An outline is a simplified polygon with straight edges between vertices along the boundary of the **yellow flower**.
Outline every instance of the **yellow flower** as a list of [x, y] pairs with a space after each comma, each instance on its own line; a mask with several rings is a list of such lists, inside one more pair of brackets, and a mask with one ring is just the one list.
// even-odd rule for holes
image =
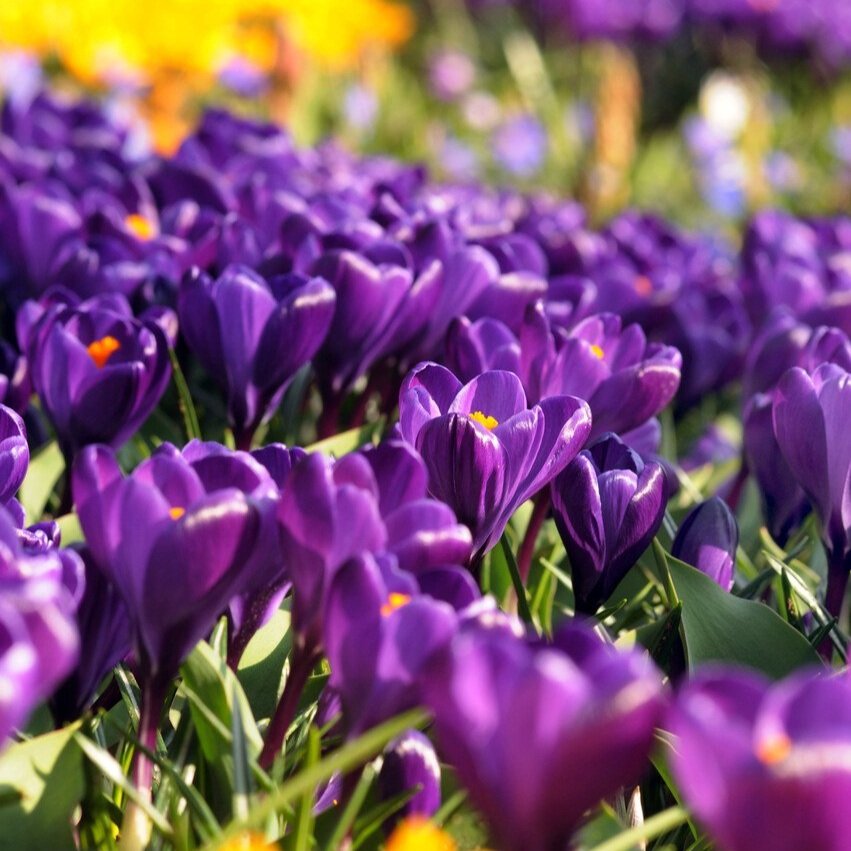
[[456, 851], [457, 847], [451, 836], [421, 816], [411, 816], [400, 822], [386, 843], [385, 851]]

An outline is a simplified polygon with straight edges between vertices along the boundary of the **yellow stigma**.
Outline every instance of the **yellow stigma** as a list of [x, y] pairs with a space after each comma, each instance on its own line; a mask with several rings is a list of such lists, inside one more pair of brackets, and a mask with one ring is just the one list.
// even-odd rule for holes
[[381, 607], [380, 611], [381, 615], [385, 617], [400, 608], [408, 604], [411, 600], [411, 596], [407, 594], [398, 592], [391, 592], [388, 596], [387, 602]]
[[489, 430], [492, 430], [499, 425], [498, 420], [492, 416], [484, 414], [482, 411], [475, 411], [469, 415], [471, 419], [479, 423]]
[[112, 354], [120, 348], [120, 344], [118, 340], [112, 336], [108, 335], [93, 342], [87, 346], [87, 352], [99, 369], [104, 367]]
[[597, 358], [602, 360], [604, 356], [604, 351], [599, 345], [593, 344], [590, 347], [592, 352]]
[[228, 841], [221, 847], [221, 851], [277, 851], [278, 845], [267, 841], [263, 835], [255, 832], [244, 831]]
[[178, 506], [174, 506], [169, 509], [169, 514], [172, 520], [176, 520], [180, 519], [185, 513], [185, 508]]
[[128, 230], [138, 239], [142, 241], [149, 241], [157, 235], [157, 229], [155, 223], [148, 218], [138, 213], [132, 213], [125, 218], [124, 223]]
[[756, 749], [757, 758], [763, 763], [770, 766], [778, 764], [787, 758], [791, 752], [792, 748], [792, 740], [784, 733], [780, 732], [771, 735], [758, 742]]
[[387, 842], [385, 846], [386, 851], [456, 851], [457, 845], [450, 835], [437, 827], [421, 816], [410, 816], [399, 823]]

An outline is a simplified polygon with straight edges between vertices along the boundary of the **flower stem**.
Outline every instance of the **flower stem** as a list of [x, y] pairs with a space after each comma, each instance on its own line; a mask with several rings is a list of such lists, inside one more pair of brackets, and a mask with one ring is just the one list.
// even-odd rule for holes
[[259, 766], [268, 771], [272, 766], [283, 745], [288, 730], [296, 713], [299, 701], [310, 674], [318, 658], [318, 654], [313, 648], [303, 647], [294, 651], [292, 663], [280, 700], [267, 730], [263, 748], [259, 757]]
[[[164, 697], [164, 686], [155, 678], [148, 681], [143, 688], [138, 730], [138, 738], [141, 745], [151, 752], [156, 751], [157, 735]], [[151, 831], [151, 824], [148, 815], [135, 802], [130, 802], [127, 807], [122, 824], [119, 848], [123, 851], [134, 851], [148, 847]], [[149, 804], [152, 798], [153, 763], [143, 751], [137, 749], [134, 759], [132, 779], [140, 797]]]
[[524, 584], [527, 582], [534, 554], [536, 542], [541, 528], [546, 519], [550, 504], [550, 495], [549, 488], [545, 487], [534, 497], [533, 510], [522, 542], [518, 552], [517, 561], [519, 572]]

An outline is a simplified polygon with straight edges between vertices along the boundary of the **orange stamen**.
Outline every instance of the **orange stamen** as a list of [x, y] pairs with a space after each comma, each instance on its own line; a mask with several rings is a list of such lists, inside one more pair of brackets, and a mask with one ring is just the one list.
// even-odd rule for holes
[[382, 616], [386, 617], [398, 609], [408, 604], [411, 600], [411, 596], [407, 594], [398, 592], [391, 592], [388, 596], [387, 602], [381, 607], [380, 612]]
[[651, 279], [645, 275], [638, 275], [634, 281], [634, 287], [637, 293], [642, 296], [649, 296], [653, 291], [653, 287]]
[[138, 213], [132, 213], [127, 216], [124, 221], [125, 227], [138, 239], [142, 241], [149, 241], [157, 235], [157, 228], [154, 222], [150, 219]]
[[87, 346], [87, 352], [99, 369], [103, 368], [112, 354], [120, 348], [120, 343], [115, 337], [109, 335], [94, 341]]
[[172, 520], [176, 520], [180, 519], [185, 513], [185, 508], [178, 506], [174, 506], [169, 509], [169, 514]]
[[763, 763], [767, 765], [775, 765], [781, 762], [787, 758], [791, 752], [792, 748], [792, 740], [784, 733], [780, 732], [769, 736], [757, 743], [756, 750], [757, 758]]
[[599, 345], [593, 344], [590, 347], [592, 352], [598, 359], [602, 360], [604, 357], [604, 351]]
[[469, 415], [471, 419], [484, 426], [487, 430], [492, 430], [499, 425], [498, 420], [492, 416], [484, 414], [482, 411], [476, 411]]

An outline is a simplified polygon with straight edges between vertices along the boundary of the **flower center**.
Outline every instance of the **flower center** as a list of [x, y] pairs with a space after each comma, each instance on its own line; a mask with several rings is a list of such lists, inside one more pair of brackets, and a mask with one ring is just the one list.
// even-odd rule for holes
[[598, 359], [602, 360], [604, 357], [604, 351], [599, 345], [593, 344], [590, 347], [591, 351]]
[[94, 341], [87, 346], [87, 351], [89, 355], [95, 363], [98, 369], [103, 368], [112, 354], [120, 348], [120, 343], [115, 337], [108, 335]]
[[484, 426], [487, 430], [492, 430], [499, 425], [498, 421], [495, 417], [485, 414], [481, 411], [475, 411], [469, 415], [471, 419]]
[[263, 835], [255, 832], [244, 831], [232, 838], [222, 846], [222, 851], [271, 851], [278, 848], [277, 844], [272, 844], [267, 841]]
[[645, 275], [639, 275], [634, 280], [634, 288], [637, 293], [642, 296], [649, 296], [653, 291], [653, 286], [649, 277]]
[[388, 840], [385, 847], [387, 851], [456, 851], [457, 846], [451, 836], [420, 815], [412, 815], [400, 822]]
[[756, 754], [758, 759], [767, 766], [775, 765], [781, 762], [787, 758], [791, 752], [792, 748], [792, 741], [785, 733], [779, 732], [771, 735], [758, 742], [756, 748]]
[[176, 520], [180, 519], [185, 513], [185, 508], [178, 506], [174, 506], [169, 509], [169, 514], [172, 520]]
[[124, 223], [127, 229], [138, 239], [142, 241], [148, 241], [155, 237], [157, 233], [156, 225], [152, 220], [138, 213], [132, 213], [125, 218]]
[[381, 615], [386, 617], [398, 609], [403, 607], [411, 601], [411, 596], [407, 594], [398, 592], [391, 592], [388, 596], [387, 600], [382, 606], [380, 610]]

